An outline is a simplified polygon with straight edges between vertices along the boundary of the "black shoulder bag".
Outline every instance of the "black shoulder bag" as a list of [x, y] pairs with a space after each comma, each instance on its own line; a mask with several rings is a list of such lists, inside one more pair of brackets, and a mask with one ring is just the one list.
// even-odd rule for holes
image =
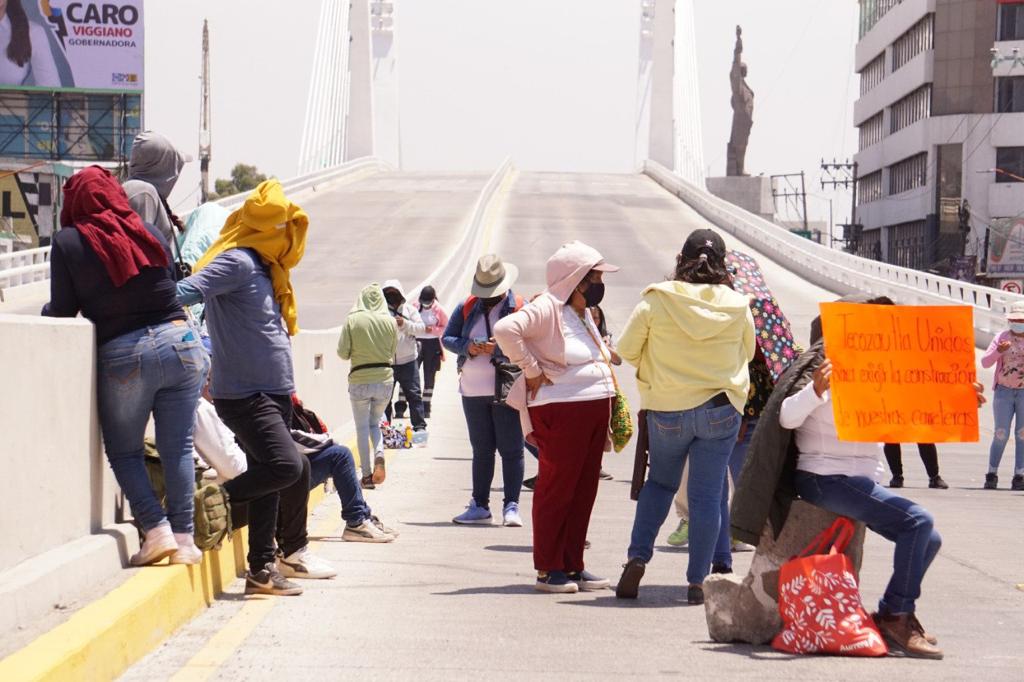
[[[522, 369], [517, 365], [508, 361], [506, 357], [497, 352], [491, 356], [490, 361], [495, 370], [495, 388], [492, 404], [506, 404], [509, 393], [513, 385], [522, 373]], [[489, 341], [493, 338], [489, 317], [489, 311], [483, 310], [486, 332]]]

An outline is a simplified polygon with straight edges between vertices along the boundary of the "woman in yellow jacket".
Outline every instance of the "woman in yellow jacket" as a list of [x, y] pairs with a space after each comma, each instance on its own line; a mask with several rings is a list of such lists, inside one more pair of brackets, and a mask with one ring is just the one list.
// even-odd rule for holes
[[636, 367], [643, 408], [648, 412], [650, 473], [639, 497], [627, 560], [616, 591], [618, 598], [636, 598], [645, 567], [652, 557], [656, 535], [664, 522], [680, 484], [683, 468], [689, 458], [690, 541], [687, 597], [690, 604], [703, 604], [702, 584], [709, 571], [720, 525], [720, 503], [729, 457], [736, 440], [749, 387], [748, 364], [755, 353], [754, 325], [747, 298], [732, 290], [725, 262], [726, 248], [721, 236], [712, 230], [702, 229], [691, 232], [678, 256], [674, 280], [649, 286], [623, 330], [617, 350], [625, 361]]

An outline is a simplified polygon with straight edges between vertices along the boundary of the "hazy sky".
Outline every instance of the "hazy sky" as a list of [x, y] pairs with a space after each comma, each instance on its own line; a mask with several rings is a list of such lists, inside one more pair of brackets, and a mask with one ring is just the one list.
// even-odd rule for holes
[[[491, 169], [508, 153], [525, 170], [632, 171], [640, 0], [395, 0], [404, 163], [411, 170]], [[233, 164], [242, 160], [283, 178], [296, 174], [320, 0], [216, 0], [152, 0], [146, 3], [146, 126], [160, 131], [195, 156], [198, 136], [200, 46], [203, 17], [210, 20], [213, 82], [213, 175], [225, 177]], [[728, 74], [736, 23], [743, 24], [750, 85], [755, 92], [755, 121], [747, 159], [749, 173], [808, 172], [808, 191], [819, 194], [819, 158], [851, 155], [856, 143], [850, 117], [858, 79], [852, 73], [857, 3], [837, 0], [695, 0], [705, 159], [711, 174], [723, 174], [730, 119]], [[199, 164], [190, 164], [172, 198], [183, 207], [194, 205]], [[838, 198], [837, 221], [847, 213], [848, 196]], [[811, 213], [823, 215], [828, 206], [812, 197]]]

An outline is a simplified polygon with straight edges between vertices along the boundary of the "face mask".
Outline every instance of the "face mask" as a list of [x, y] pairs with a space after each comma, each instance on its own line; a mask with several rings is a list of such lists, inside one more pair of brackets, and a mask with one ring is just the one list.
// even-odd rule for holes
[[420, 299], [419, 303], [422, 308], [427, 308], [431, 307], [434, 301], [432, 299], [430, 300]]
[[483, 306], [489, 309], [500, 303], [506, 296], [502, 295], [500, 296], [485, 298], [481, 299]]
[[590, 282], [588, 288], [582, 293], [587, 307], [593, 307], [598, 305], [602, 302], [605, 292], [605, 284], [602, 282]]
[[1012, 333], [1019, 334], [1024, 334], [1024, 322], [1012, 322], [1008, 325]]

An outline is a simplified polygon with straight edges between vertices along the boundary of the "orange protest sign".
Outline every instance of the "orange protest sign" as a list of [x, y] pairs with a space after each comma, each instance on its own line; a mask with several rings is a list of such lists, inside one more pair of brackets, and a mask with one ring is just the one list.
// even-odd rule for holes
[[979, 438], [978, 404], [975, 391], [974, 338], [972, 309], [967, 306], [901, 306], [842, 303], [825, 303], [820, 306], [826, 356], [832, 361], [831, 395], [839, 439], [845, 441], [895, 443], [976, 442]]

